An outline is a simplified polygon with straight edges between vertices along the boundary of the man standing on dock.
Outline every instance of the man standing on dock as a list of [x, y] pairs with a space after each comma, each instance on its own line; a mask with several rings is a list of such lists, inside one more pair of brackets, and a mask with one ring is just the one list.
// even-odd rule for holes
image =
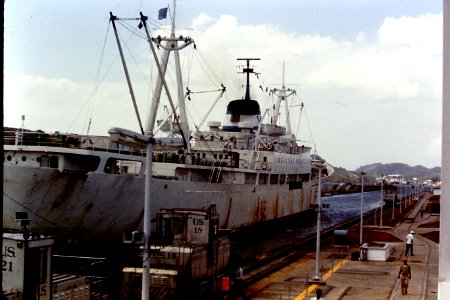
[[322, 297], [322, 291], [319, 287], [316, 291], [316, 297], [311, 298], [311, 300], [324, 300]]
[[400, 269], [398, 276], [398, 278], [400, 278], [401, 285], [401, 289], [402, 295], [408, 294], [407, 293], [408, 286], [409, 282], [409, 279], [411, 279], [411, 269], [410, 267], [407, 263], [407, 256], [403, 257], [403, 264]]
[[410, 231], [406, 238], [406, 245], [405, 256], [407, 256], [410, 250], [411, 253], [411, 256], [414, 256], [413, 251], [413, 245], [414, 235], [414, 231]]

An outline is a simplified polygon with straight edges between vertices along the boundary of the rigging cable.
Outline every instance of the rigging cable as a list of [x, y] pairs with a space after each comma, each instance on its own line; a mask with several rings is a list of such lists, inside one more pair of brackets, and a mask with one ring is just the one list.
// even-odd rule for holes
[[[79, 117], [86, 106], [89, 102], [87, 117], [89, 117], [89, 122], [87, 130], [87, 134], [89, 134], [90, 126], [92, 118], [93, 113], [93, 109], [95, 100], [95, 96], [97, 92], [99, 85], [101, 81], [100, 79], [101, 67], [103, 65], [103, 61], [105, 53], [106, 45], [110, 28], [110, 23], [107, 28], [107, 29], [99, 62], [92, 90], [89, 96], [86, 100], [78, 113], [75, 117], [74, 119], [67, 130], [67, 132], [69, 132], [76, 121]], [[85, 120], [84, 124], [88, 123]], [[84, 127], [82, 131], [83, 133], [85, 128]]]
[[[144, 80], [145, 81], [146, 81], [149, 86], [150, 84], [150, 83], [146, 77], [145, 74], [140, 67], [140, 66], [136, 60], [129, 47], [128, 46], [129, 39], [127, 43], [126, 41], [124, 44], [124, 46], [127, 50], [130, 56], [134, 62], [137, 68], [142, 76]], [[137, 31], [135, 30], [130, 33], [132, 33], [139, 37], [141, 36], [135, 32]], [[122, 22], [118, 23], [121, 24], [123, 27], [128, 29]], [[146, 41], [146, 38], [145, 39]]]
[[[198, 60], [200, 63], [200, 65], [205, 72], [207, 74], [210, 81], [214, 83], [214, 82], [218, 85], [220, 85], [222, 81], [220, 79], [214, 71], [214, 70], [200, 51], [196, 48], [197, 51], [194, 51], [194, 54], [198, 54], [195, 56], [198, 56]], [[214, 77], [214, 81], [209, 75], [210, 74]]]
[[54, 222], [43, 216], [28, 208], [4, 192], [3, 191], [3, 195], [8, 199], [29, 212], [43, 220], [52, 225], [70, 234], [75, 236], [79, 236], [79, 234], [77, 232], [69, 230], [63, 226], [60, 225]]
[[316, 153], [318, 153], [317, 151], [316, 144], [314, 140], [314, 137], [313, 137], [309, 121], [306, 110], [303, 106], [303, 109], [307, 124], [310, 136], [311, 142], [312, 144], [310, 145], [314, 147], [314, 152], [317, 156], [318, 154]]

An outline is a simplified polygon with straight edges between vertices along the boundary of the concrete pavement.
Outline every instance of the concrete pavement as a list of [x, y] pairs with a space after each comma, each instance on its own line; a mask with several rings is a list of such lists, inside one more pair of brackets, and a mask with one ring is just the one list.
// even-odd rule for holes
[[311, 253], [301, 260], [295, 262], [264, 279], [247, 288], [246, 293], [251, 299], [267, 300], [272, 299], [310, 299], [315, 296], [315, 290], [320, 287], [323, 291], [323, 298], [328, 300], [335, 299], [387, 299], [391, 300], [398, 299], [437, 299], [439, 245], [421, 235], [440, 229], [434, 228], [421, 227], [421, 225], [438, 221], [440, 216], [424, 213], [422, 217], [419, 213], [413, 222], [403, 222], [392, 228], [382, 228], [404, 241], [409, 230], [415, 230], [414, 255], [409, 257], [409, 261], [412, 271], [412, 277], [410, 281], [407, 295], [401, 295], [400, 286], [398, 275], [405, 251], [405, 242], [387, 243], [391, 249], [388, 261], [367, 261], [351, 260], [352, 255], [358, 248], [349, 249], [331, 246], [322, 250], [320, 256], [321, 276], [326, 285], [308, 284], [308, 280], [315, 276], [315, 253]]

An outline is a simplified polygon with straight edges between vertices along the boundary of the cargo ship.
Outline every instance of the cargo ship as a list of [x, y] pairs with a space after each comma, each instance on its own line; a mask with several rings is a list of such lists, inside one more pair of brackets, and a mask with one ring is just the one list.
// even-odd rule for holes
[[[164, 52], [161, 59], [155, 54], [159, 74], [146, 127], [141, 133], [145, 136], [151, 136], [152, 151], [150, 158], [144, 148], [119, 141], [121, 133], [112, 129], [108, 135], [101, 136], [27, 130], [23, 128], [4, 128], [3, 231], [24, 230], [22, 219], [27, 219], [26, 228], [29, 232], [51, 234], [68, 241], [121, 241], [124, 233], [142, 229], [144, 212], [145, 165], [151, 161], [151, 211], [154, 218], [161, 209], [204, 209], [214, 204], [220, 217], [218, 229], [239, 229], [281, 219], [302, 213], [313, 212], [316, 201], [319, 175], [325, 177], [333, 172], [333, 168], [314, 154], [309, 143], [298, 140], [291, 129], [287, 99], [296, 92], [283, 86], [269, 91], [277, 97], [276, 104], [262, 112], [259, 103], [250, 94], [250, 76], [256, 74], [252, 64], [260, 59], [248, 58], [239, 59], [243, 64], [242, 72], [246, 80], [243, 96], [228, 103], [224, 122], [209, 121], [205, 130], [189, 127], [185, 104], [188, 94], [179, 93], [184, 90], [180, 68], [176, 68], [178, 102], [165, 119], [157, 119], [162, 90], [169, 93], [164, 73], [171, 53], [179, 64], [179, 51], [193, 44], [191, 37], [175, 36], [174, 24], [168, 37], [151, 37], [142, 12], [138, 27], [146, 30], [148, 43], [153, 51], [157, 48]], [[279, 115], [282, 108], [286, 108], [286, 124], [280, 124]], [[113, 25], [121, 19], [111, 14], [111, 21]], [[154, 134], [158, 130], [165, 133], [159, 137]], [[127, 65], [123, 59], [124, 71]]]

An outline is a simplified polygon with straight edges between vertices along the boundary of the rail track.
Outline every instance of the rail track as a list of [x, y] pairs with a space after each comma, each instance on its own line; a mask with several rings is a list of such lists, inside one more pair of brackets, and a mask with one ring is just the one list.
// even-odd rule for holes
[[[292, 242], [283, 244], [278, 247], [272, 249], [262, 258], [243, 266], [244, 272], [244, 287], [249, 286], [286, 266], [291, 263], [298, 260], [314, 250], [316, 245], [316, 230], [299, 239], [293, 239]], [[338, 224], [321, 230], [321, 246], [325, 246], [330, 245], [333, 241], [335, 230], [348, 230], [360, 224], [360, 216], [356, 216]], [[380, 217], [379, 207], [363, 213], [363, 219], [365, 224], [376, 223]], [[404, 216], [409, 214], [414, 208], [415, 204], [411, 205], [400, 214], [396, 206], [394, 213], [396, 213], [394, 223], [401, 221]], [[386, 220], [391, 219], [392, 211], [392, 207], [384, 206], [382, 219]], [[425, 275], [421, 294], [424, 295], [427, 291], [427, 283], [430, 279]], [[430, 250], [433, 247], [429, 246]], [[431, 259], [429, 254], [429, 259]]]
[[[283, 244], [276, 248], [271, 250], [264, 258], [255, 261], [247, 265], [243, 266], [244, 274], [244, 286], [247, 286], [261, 279], [304, 256], [315, 248], [316, 238], [316, 233], [314, 232], [292, 243]], [[357, 216], [341, 223], [321, 230], [321, 245], [329, 245], [333, 240], [335, 230], [341, 230], [348, 229], [356, 225], [360, 224], [360, 216]], [[374, 211], [369, 211], [363, 214], [363, 218], [365, 222], [369, 222], [373, 220], [374, 216]]]

